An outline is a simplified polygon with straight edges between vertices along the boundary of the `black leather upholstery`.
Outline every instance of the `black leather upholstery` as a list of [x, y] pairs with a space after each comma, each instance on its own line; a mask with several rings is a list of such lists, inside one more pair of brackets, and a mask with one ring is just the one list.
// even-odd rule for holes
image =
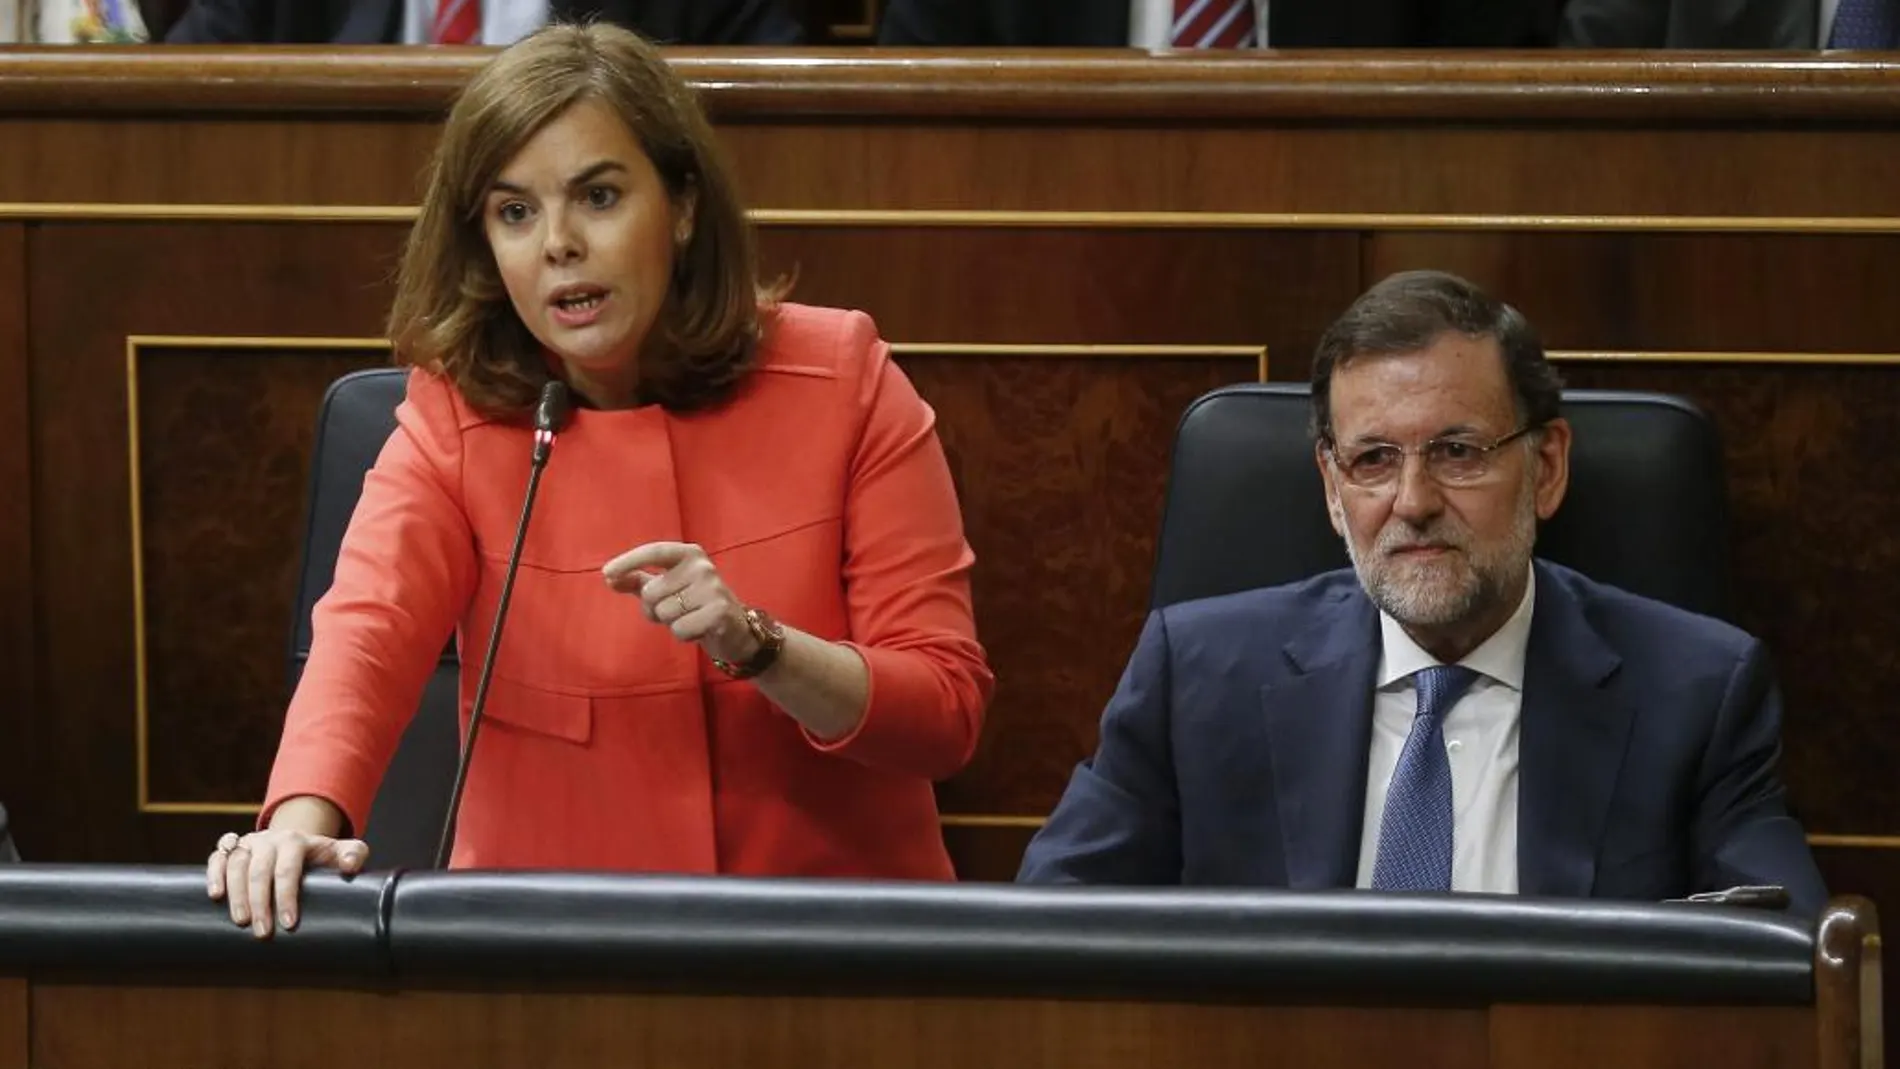
[[230, 923], [225, 906], [206, 898], [201, 867], [28, 866], [0, 866], [0, 973], [115, 970], [200, 976], [215, 968], [244, 974], [315, 973], [409, 986], [682, 984], [727, 989], [912, 991], [995, 995], [1048, 993], [1355, 1001], [1554, 1001], [1805, 1004], [1813, 1002], [1814, 931], [1780, 914], [1714, 906], [1535, 900], [1513, 896], [1388, 896], [1354, 892], [1228, 891], [485, 872], [372, 873], [346, 880], [326, 871], [308, 875], [300, 928], [263, 944]]
[[[331, 585], [341, 542], [359, 498], [364, 477], [396, 425], [394, 411], [405, 395], [406, 370], [392, 368], [350, 373], [331, 385], [322, 403], [313, 451], [308, 516], [290, 650], [290, 679], [299, 679], [311, 645], [311, 609]], [[452, 642], [426, 687], [420, 707], [386, 773], [364, 829], [356, 830], [370, 845], [372, 861], [380, 867], [422, 867], [432, 865], [452, 783], [459, 746], [458, 664]]]
[[[1605, 583], [1712, 616], [1726, 617], [1729, 608], [1727, 506], [1721, 445], [1711, 421], [1688, 402], [1666, 395], [1604, 391], [1566, 391], [1563, 412], [1575, 428], [1569, 493], [1559, 512], [1538, 533], [1537, 554]], [[1245, 589], [1294, 581], [1350, 563], [1327, 519], [1309, 426], [1310, 391], [1305, 384], [1248, 384], [1215, 390], [1192, 403], [1178, 425], [1151, 597], [1154, 606]]]
[[405, 876], [396, 888], [389, 930], [395, 969], [404, 977], [534, 977], [586, 981], [726, 982], [1002, 992], [1217, 993], [1319, 998], [1392, 996], [1516, 1001], [1555, 1000], [1802, 1003], [1812, 1000], [1813, 933], [1802, 922], [1729, 908], [1524, 899], [1255, 891], [1208, 891], [491, 873], [422, 872]]
[[64, 968], [169, 971], [220, 967], [333, 973], [369, 977], [387, 972], [385, 921], [394, 877], [379, 872], [345, 880], [333, 873], [314, 873], [306, 880], [303, 916], [296, 933], [264, 944], [231, 923], [226, 904], [208, 899], [202, 866], [0, 865], [0, 969], [15, 971]]

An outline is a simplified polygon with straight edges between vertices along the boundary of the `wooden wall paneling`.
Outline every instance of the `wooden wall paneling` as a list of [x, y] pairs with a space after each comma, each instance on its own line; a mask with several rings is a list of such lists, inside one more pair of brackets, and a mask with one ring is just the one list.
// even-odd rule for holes
[[31, 856], [36, 843], [50, 839], [51, 828], [41, 825], [31, 797], [11, 789], [30, 767], [36, 742], [35, 645], [33, 566], [33, 509], [30, 416], [32, 400], [28, 360], [26, 281], [28, 274], [26, 225], [0, 223], [0, 740], [0, 804], [9, 807], [16, 843]]
[[253, 118], [202, 117], [165, 123], [133, 118], [109, 119], [0, 117], [0, 202], [33, 202], [67, 205], [101, 202], [123, 204], [405, 205], [417, 203], [422, 172], [439, 130], [438, 117], [426, 111], [407, 120], [341, 118], [324, 122], [284, 122], [280, 116]]
[[1824, 233], [1720, 234], [1415, 231], [1372, 233], [1366, 243], [1367, 284], [1398, 270], [1432, 267], [1463, 274], [1522, 309], [1552, 349], [1596, 350], [1730, 351], [1780, 353], [1900, 353], [1900, 267], [1900, 234], [1842, 235]]
[[999, 682], [979, 752], [969, 768], [938, 790], [946, 813], [1047, 815], [1074, 764], [1093, 748], [1096, 724], [1144, 619], [1173, 429], [1186, 403], [1215, 386], [1258, 379], [1258, 357], [1149, 357], [1108, 353], [1079, 357], [987, 355], [975, 346], [968, 353], [900, 357], [900, 363], [935, 410], [977, 562], [973, 582], [978, 627]]
[[[1889, 132], [1723, 131], [1669, 183], [1656, 182], [1653, 161], [1704, 135], [1638, 129], [1596, 132], [1562, 128], [1461, 129], [1421, 124], [1336, 128], [1301, 125], [1180, 128], [1176, 125], [822, 123], [723, 116], [719, 130], [749, 204], [765, 210], [1186, 213], [1602, 215], [1878, 216], [1897, 209], [1890, 180], [1900, 168], [1900, 147]], [[132, 119], [0, 117], [0, 204], [202, 204], [403, 206], [417, 203], [421, 172], [439, 131], [439, 113], [427, 109], [399, 117], [295, 122], [278, 117], [187, 117], [166, 124]]]
[[[32, 419], [41, 684], [33, 765], [18, 788], [35, 800], [34, 812], [63, 830], [48, 860], [186, 859], [203, 854], [200, 826], [175, 841], [138, 816], [134, 734], [137, 694], [126, 339], [137, 334], [333, 337], [377, 335], [388, 299], [387, 279], [402, 230], [385, 225], [44, 224], [29, 241], [29, 351], [36, 396]], [[263, 623], [240, 632], [256, 635], [256, 645], [228, 649], [222, 622], [173, 618], [172, 624], [198, 632], [165, 637], [166, 650], [214, 666], [183, 677], [195, 681], [265, 679], [285, 654], [288, 606], [275, 619], [276, 641]], [[296, 423], [293, 413], [265, 419], [256, 407], [237, 407], [217, 376], [166, 392], [161, 374], [161, 398], [188, 411], [146, 412], [168, 428], [227, 423], [240, 435]], [[219, 567], [216, 539], [159, 532], [153, 544], [178, 556], [158, 564], [156, 575], [193, 576], [205, 586], [202, 608], [218, 604], [217, 590], [261, 579]], [[227, 751], [228, 726], [188, 708], [154, 710], [167, 733], [150, 741], [155, 752], [178, 751], [194, 763]], [[165, 477], [203, 480], [212, 494], [221, 486], [250, 489], [243, 466], [260, 461], [235, 444], [227, 455], [200, 454], [208, 468]], [[309, 396], [306, 421], [314, 417], [316, 396]], [[270, 515], [267, 502], [244, 503]], [[190, 695], [192, 706], [214, 697]]]
[[722, 137], [737, 162], [751, 203], [762, 208], [996, 210], [1063, 212], [1375, 213], [1526, 216], [1889, 216], [1900, 206], [1900, 145], [1888, 130], [1729, 128], [1703, 130], [1628, 124], [1609, 126], [1527, 122], [1461, 125], [1445, 121], [1192, 123], [1184, 120], [1032, 123], [999, 119], [873, 124], [755, 123], [737, 114], [723, 118]]
[[792, 299], [870, 310], [885, 337], [898, 342], [986, 343], [1240, 345], [1308, 351], [1322, 328], [1358, 292], [1359, 239], [1343, 232], [1148, 228], [1055, 228], [772, 225], [761, 228], [762, 259], [769, 275], [795, 275]]

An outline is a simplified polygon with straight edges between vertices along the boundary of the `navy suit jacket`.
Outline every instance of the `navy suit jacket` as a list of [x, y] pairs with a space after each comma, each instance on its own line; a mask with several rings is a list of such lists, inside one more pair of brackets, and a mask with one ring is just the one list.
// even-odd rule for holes
[[[404, 0], [196, 0], [166, 35], [167, 44], [231, 43], [294, 43], [360, 45], [398, 43]], [[659, 43], [697, 45], [792, 44], [802, 40], [802, 29], [777, 0], [550, 0], [550, 18], [561, 22], [595, 17], [628, 27]]]
[[[1379, 643], [1377, 612], [1350, 570], [1342, 570], [1296, 584], [1178, 604], [1153, 612], [1103, 718], [1097, 753], [1078, 767], [1059, 805], [1026, 851], [1020, 881], [1350, 889], [1357, 879]], [[1593, 582], [1572, 571], [1540, 560], [1520, 716], [1518, 870], [1522, 895], [1657, 900], [1744, 884], [1786, 886], [1796, 912], [1818, 916], [1827, 893], [1778, 779], [1780, 700], [1762, 645], [1731, 626]]]

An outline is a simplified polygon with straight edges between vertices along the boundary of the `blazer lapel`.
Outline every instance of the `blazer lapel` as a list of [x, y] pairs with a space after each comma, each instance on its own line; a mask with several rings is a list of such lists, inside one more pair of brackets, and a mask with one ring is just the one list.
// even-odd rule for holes
[[1633, 712], [1610, 682], [1622, 661], [1591, 626], [1567, 578], [1538, 563], [1536, 601], [1528, 647], [1520, 723], [1518, 862], [1520, 893], [1533, 896], [1588, 897], [1595, 882], [1598, 849], [1630, 734]]
[[1286, 866], [1287, 885], [1294, 889], [1350, 888], [1356, 881], [1370, 738], [1374, 678], [1378, 659], [1377, 617], [1368, 599], [1356, 589], [1320, 610], [1314, 626], [1284, 648], [1286, 675], [1262, 688], [1262, 697], [1271, 752], [1273, 786]]

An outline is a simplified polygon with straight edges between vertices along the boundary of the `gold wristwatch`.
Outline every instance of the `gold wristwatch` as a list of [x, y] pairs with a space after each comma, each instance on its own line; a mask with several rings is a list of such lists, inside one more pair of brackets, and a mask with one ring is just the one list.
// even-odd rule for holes
[[776, 661], [785, 643], [784, 627], [765, 611], [754, 606], [744, 609], [744, 617], [749, 631], [759, 647], [756, 653], [741, 665], [713, 658], [712, 663], [720, 671], [731, 678], [741, 680], [753, 678], [770, 668]]

